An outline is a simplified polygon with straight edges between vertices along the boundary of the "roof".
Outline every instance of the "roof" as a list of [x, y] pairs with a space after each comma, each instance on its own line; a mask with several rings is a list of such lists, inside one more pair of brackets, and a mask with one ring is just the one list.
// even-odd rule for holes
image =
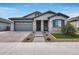
[[55, 16], [63, 16], [67, 18], [68, 18], [70, 17], [62, 13], [56, 13], [55, 15], [48, 17], [51, 18]]
[[48, 10], [50, 11], [45, 12], [38, 16], [34, 17], [35, 18], [39, 17], [48, 13], [57, 14], [55, 12]]
[[37, 11], [34, 12], [29, 14], [22, 17], [27, 17], [33, 14], [43, 14], [41, 12]]
[[79, 20], [79, 16], [75, 16], [77, 17], [73, 17], [68, 20], [72, 21], [78, 21]]
[[7, 18], [11, 20], [17, 20], [15, 19], [20, 20], [33, 20], [33, 18], [25, 18], [33, 14], [39, 14], [37, 13], [42, 14], [41, 12], [37, 11], [34, 12], [29, 14], [22, 17], [19, 17]]
[[11, 23], [11, 21], [7, 19], [1, 18], [0, 17], [0, 22], [9, 23]]
[[33, 18], [26, 18], [20, 17], [17, 17], [13, 18], [9, 18], [7, 19], [14, 20], [33, 20]]
[[[20, 20], [33, 20], [35, 18], [39, 17], [48, 13], [54, 14], [54, 15], [47, 17], [50, 18], [51, 18], [57, 15], [58, 16], [63, 16], [67, 18], [68, 18], [70, 17], [62, 13], [57, 13], [49, 10], [49, 11], [42, 13], [38, 11], [32, 13], [22, 17], [20, 17], [8, 18], [11, 20], [17, 20], [15, 19]], [[34, 14], [35, 13], [41, 13], [41, 14], [35, 17], [31, 18], [25, 18], [28, 16], [32, 14]]]

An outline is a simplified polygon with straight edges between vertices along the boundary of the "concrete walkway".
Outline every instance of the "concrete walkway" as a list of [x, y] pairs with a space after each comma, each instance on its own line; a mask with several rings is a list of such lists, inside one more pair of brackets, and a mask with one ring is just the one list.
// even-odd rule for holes
[[33, 42], [45, 42], [44, 37], [35, 37]]
[[45, 42], [45, 40], [42, 32], [36, 32], [35, 35], [34, 41], [32, 42]]
[[32, 43], [0, 43], [0, 55], [79, 55], [79, 42], [54, 42], [50, 43], [49, 41], [49, 43], [41, 42], [40, 43], [36, 42], [37, 43], [34, 42], [30, 42]]

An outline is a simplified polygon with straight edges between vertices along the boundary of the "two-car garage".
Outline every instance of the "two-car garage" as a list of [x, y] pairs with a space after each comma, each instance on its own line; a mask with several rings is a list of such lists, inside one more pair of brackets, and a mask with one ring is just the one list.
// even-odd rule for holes
[[15, 21], [14, 24], [14, 30], [17, 31], [32, 31], [33, 29], [33, 21]]

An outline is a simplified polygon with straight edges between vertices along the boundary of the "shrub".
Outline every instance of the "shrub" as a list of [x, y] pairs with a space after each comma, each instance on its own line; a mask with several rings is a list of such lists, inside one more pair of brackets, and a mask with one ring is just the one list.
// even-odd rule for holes
[[67, 35], [71, 35], [75, 34], [76, 31], [74, 26], [72, 25], [68, 22], [63, 28], [62, 26], [62, 30], [61, 30], [63, 34]]
[[47, 40], [52, 40], [49, 38], [47, 38]]
[[30, 38], [27, 38], [27, 40], [30, 40]]

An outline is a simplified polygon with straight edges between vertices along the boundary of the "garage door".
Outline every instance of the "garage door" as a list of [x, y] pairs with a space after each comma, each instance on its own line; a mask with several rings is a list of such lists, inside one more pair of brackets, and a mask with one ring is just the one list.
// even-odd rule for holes
[[20, 21], [19, 22], [15, 22], [15, 31], [32, 31], [33, 29], [33, 22], [31, 21], [23, 21], [25, 22]]

